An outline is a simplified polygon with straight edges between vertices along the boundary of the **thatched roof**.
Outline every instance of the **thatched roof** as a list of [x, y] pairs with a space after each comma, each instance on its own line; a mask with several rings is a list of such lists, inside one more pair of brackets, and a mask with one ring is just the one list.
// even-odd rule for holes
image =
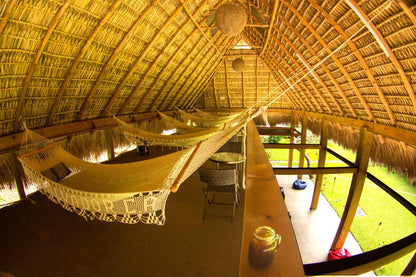
[[[301, 111], [369, 122], [416, 133], [416, 3], [409, 0], [340, 1], [326, 0], [235, 0], [247, 13], [247, 23], [241, 34], [234, 36], [224, 36], [215, 26], [215, 10], [227, 1], [185, 0], [110, 0], [78, 1], [74, 0], [50, 1], [7, 0], [0, 2], [0, 137], [8, 136], [21, 131], [23, 120], [29, 128], [35, 129], [108, 117], [149, 113], [156, 110], [167, 111], [176, 106], [183, 109], [195, 107], [204, 108], [238, 109], [267, 104], [281, 111]], [[232, 69], [232, 63], [237, 57], [244, 60], [244, 70], [239, 72]], [[407, 140], [407, 144], [413, 147], [412, 142]]]

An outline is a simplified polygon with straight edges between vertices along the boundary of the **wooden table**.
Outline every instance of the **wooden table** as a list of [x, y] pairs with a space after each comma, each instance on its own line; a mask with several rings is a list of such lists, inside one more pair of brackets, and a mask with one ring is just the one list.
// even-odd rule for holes
[[[240, 261], [239, 276], [279, 276], [286, 277], [305, 276], [302, 261], [295, 236], [285, 203], [278, 184], [254, 123], [251, 121], [247, 126], [247, 166], [244, 219]], [[274, 257], [273, 263], [264, 269], [258, 270], [254, 269], [248, 262], [248, 256], [249, 244], [253, 233], [256, 228], [261, 225], [271, 226], [282, 238], [281, 244]]]

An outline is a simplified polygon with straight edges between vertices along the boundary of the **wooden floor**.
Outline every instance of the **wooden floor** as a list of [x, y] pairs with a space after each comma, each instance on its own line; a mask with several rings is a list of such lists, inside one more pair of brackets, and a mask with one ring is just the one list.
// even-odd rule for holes
[[[167, 219], [164, 226], [147, 225], [143, 224], [128, 225], [98, 221], [86, 221], [78, 215], [67, 211], [46, 199], [43, 195], [36, 193], [31, 197], [37, 204], [26, 201], [14, 206], [0, 209], [0, 271], [17, 276], [215, 276], [238, 276], [242, 231], [243, 203], [237, 208], [234, 223], [230, 222], [229, 217], [208, 216], [203, 222], [202, 217], [204, 201], [197, 172], [184, 182], [177, 193], [169, 195], [166, 211]], [[126, 161], [133, 157], [139, 158], [138, 153], [132, 152], [130, 158], [123, 157]]]

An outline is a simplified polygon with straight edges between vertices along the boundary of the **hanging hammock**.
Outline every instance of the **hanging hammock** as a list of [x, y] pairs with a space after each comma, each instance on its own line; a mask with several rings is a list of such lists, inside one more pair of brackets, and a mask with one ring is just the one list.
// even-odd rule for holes
[[201, 131], [206, 130], [206, 128], [188, 125], [185, 123], [181, 121], [175, 119], [159, 111], [157, 111], [159, 116], [160, 116], [162, 123], [163, 124], [168, 128], [174, 129], [179, 133], [187, 133]]
[[212, 127], [216, 127], [220, 126], [225, 123], [228, 122], [234, 118], [225, 118], [219, 117], [214, 119], [212, 116], [210, 118], [204, 117], [200, 117], [196, 115], [188, 113], [178, 108], [175, 110], [179, 112], [180, 118], [181, 121], [193, 126], [204, 127], [208, 128]]
[[[18, 157], [28, 178], [36, 184], [39, 190], [54, 202], [60, 205], [69, 211], [74, 212], [87, 219], [97, 219], [107, 221], [118, 221], [122, 223], [141, 223], [163, 225], [165, 221], [165, 205], [170, 192], [176, 192], [180, 185], [214, 153], [247, 123], [247, 118], [241, 118], [217, 131], [207, 139], [200, 141], [195, 145], [180, 151], [152, 159], [124, 164], [97, 164], [86, 162], [70, 154], [58, 145], [49, 145]], [[151, 140], [153, 136], [145, 138]], [[33, 132], [27, 129], [26, 132]]]

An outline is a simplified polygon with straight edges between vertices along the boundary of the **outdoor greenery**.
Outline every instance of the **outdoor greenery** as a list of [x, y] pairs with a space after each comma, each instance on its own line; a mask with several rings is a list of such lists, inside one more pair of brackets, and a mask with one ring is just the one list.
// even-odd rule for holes
[[[351, 232], [360, 245], [363, 251], [368, 251], [393, 242], [415, 232], [416, 228], [416, 217], [412, 214], [400, 204], [371, 181], [367, 179], [365, 183], [362, 195], [356, 217], [351, 228]], [[325, 175], [322, 188], [322, 193], [340, 217], [342, 215], [347, 198], [351, 182], [352, 174], [335, 174], [331, 175]], [[388, 172], [386, 167], [375, 165], [370, 162], [368, 171], [384, 182], [393, 189], [404, 197], [410, 202], [416, 205], [416, 187], [411, 185], [407, 180], [404, 174], [400, 172]], [[414, 254], [414, 252], [376, 270], [376, 275], [400, 275]], [[274, 166], [287, 166], [288, 154], [290, 150], [282, 149], [267, 149], [268, 156]], [[351, 151], [346, 150], [332, 142], [329, 142], [328, 147], [351, 161], [355, 161], [355, 154]], [[326, 161], [326, 167], [337, 166], [347, 166], [329, 153], [327, 154]], [[319, 150], [305, 150], [311, 161], [311, 166], [317, 166]], [[294, 151], [293, 165], [297, 166], [299, 159], [299, 151]], [[287, 139], [281, 139], [281, 143], [288, 143]]]

